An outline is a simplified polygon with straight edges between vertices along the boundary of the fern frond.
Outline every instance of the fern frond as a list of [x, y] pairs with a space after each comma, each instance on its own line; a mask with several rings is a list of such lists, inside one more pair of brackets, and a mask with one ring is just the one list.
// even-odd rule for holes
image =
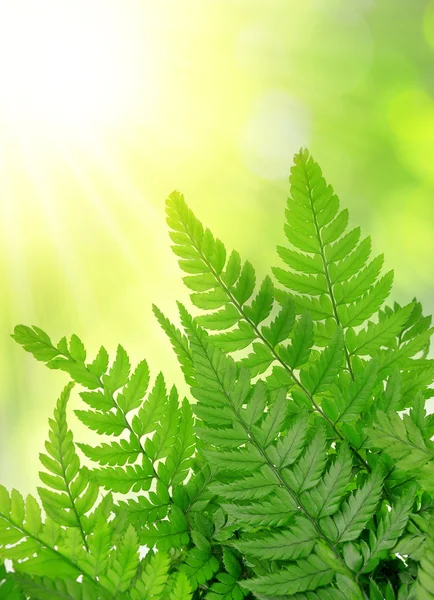
[[382, 257], [378, 257], [365, 267], [370, 253], [370, 239], [365, 239], [358, 245], [361, 231], [357, 228], [345, 234], [348, 223], [348, 210], [339, 211], [339, 201], [332, 187], [326, 183], [319, 166], [311, 157], [307, 151], [302, 150], [295, 157], [295, 163], [291, 170], [291, 196], [288, 201], [286, 216], [285, 233], [290, 243], [303, 253], [303, 260], [291, 250], [279, 247], [279, 253], [291, 270], [273, 269], [274, 274], [280, 283], [290, 290], [297, 292], [297, 303], [301, 310], [304, 305], [304, 294], [318, 296], [317, 304], [322, 303], [324, 311], [321, 320], [331, 318], [339, 325], [348, 327], [362, 324], [377, 311], [388, 295], [393, 275], [389, 273], [379, 284], [377, 282], [382, 262]]
[[308, 558], [300, 560], [297, 564], [292, 565], [275, 573], [248, 581], [243, 581], [242, 585], [255, 594], [266, 594], [272, 598], [284, 594], [292, 596], [298, 593], [311, 591], [329, 585], [333, 580], [335, 573], [321, 558], [312, 553]]
[[188, 579], [183, 573], [179, 572], [177, 575], [173, 585], [169, 600], [191, 600], [192, 596], [192, 588]]
[[[325, 344], [329, 346], [318, 361], [309, 366], [313, 341], [312, 310], [301, 318], [295, 327], [296, 308], [290, 295], [281, 293], [277, 295], [269, 278], [264, 279], [256, 296], [253, 296], [256, 279], [253, 267], [248, 263], [242, 264], [238, 253], [233, 252], [227, 261], [224, 245], [213, 237], [209, 230], [205, 229], [187, 206], [182, 196], [176, 192], [167, 199], [167, 212], [174, 252], [181, 258], [180, 267], [185, 271], [199, 273], [188, 277], [186, 283], [193, 291], [192, 302], [204, 311], [218, 311], [211, 314], [198, 316], [196, 322], [208, 329], [223, 332], [212, 335], [213, 344], [228, 353], [250, 348], [250, 353], [242, 359], [254, 376], [261, 374], [273, 366], [273, 373], [269, 379], [269, 387], [275, 389], [283, 385], [301, 392], [311, 409], [320, 414], [334, 431], [337, 440], [346, 439], [343, 430], [334, 426], [333, 422], [322, 410], [320, 397], [328, 390], [336, 375], [344, 357], [345, 348], [343, 335], [334, 328]], [[158, 311], [159, 321], [172, 340], [174, 326]], [[352, 448], [358, 461], [366, 467], [365, 459], [360, 456], [356, 448]], [[276, 311], [277, 314], [271, 322], [267, 322]], [[215, 262], [218, 254], [218, 270]], [[295, 370], [301, 369], [300, 376]]]
[[350, 496], [334, 519], [338, 534], [336, 541], [342, 542], [357, 539], [374, 512], [380, 498], [383, 481], [383, 477], [379, 471], [373, 471], [365, 484]]
[[164, 315], [158, 308], [156, 305], [153, 305], [153, 311], [160, 325], [168, 337], [177, 356], [187, 384], [190, 385], [193, 381], [192, 376], [192, 362], [187, 339]]
[[27, 576], [23, 573], [18, 573], [13, 577], [20, 589], [29, 597], [36, 600], [111, 600], [111, 596], [109, 592], [103, 589], [99, 590], [86, 582], [80, 583], [72, 579], [55, 579], [48, 577], [31, 577]]
[[115, 597], [118, 593], [127, 591], [131, 582], [136, 574], [139, 563], [139, 543], [137, 534], [134, 528], [130, 525], [125, 533], [116, 549], [110, 558], [109, 566], [106, 572], [101, 578], [104, 587], [110, 591]]
[[332, 389], [333, 398], [324, 398], [322, 404], [325, 414], [331, 419], [335, 426], [339, 423], [353, 422], [359, 419], [360, 414], [367, 412], [369, 401], [373, 398], [378, 382], [378, 368], [376, 360], [374, 358], [365, 365], [353, 370], [354, 375], [353, 378], [347, 377], [345, 373], [340, 374], [340, 377], [336, 379], [336, 384]]
[[[16, 490], [12, 490], [10, 495], [4, 487], [0, 485], [0, 558], [5, 559], [12, 559], [21, 571], [30, 574], [45, 576], [50, 575], [54, 570], [59, 577], [76, 578], [81, 574], [78, 566], [69, 560], [67, 556], [55, 549], [56, 545], [61, 542], [62, 534], [61, 527], [49, 519], [43, 524], [41, 517], [41, 512], [36, 500], [32, 497], [28, 496], [25, 503], [22, 496]], [[84, 544], [81, 539], [80, 544]]]
[[140, 537], [141, 544], [146, 545], [151, 548], [156, 547], [161, 551], [165, 552], [172, 548], [179, 548], [189, 542], [188, 525], [186, 517], [183, 511], [177, 506], [173, 504], [168, 515], [167, 520], [163, 520], [150, 524], [142, 530]]
[[375, 420], [370, 428], [365, 429], [368, 438], [367, 445], [381, 450], [393, 460], [396, 468], [401, 469], [411, 477], [416, 477], [424, 486], [427, 491], [434, 492], [434, 487], [432, 483], [432, 477], [434, 473], [434, 444], [420, 428], [414, 420], [412, 411], [407, 415], [400, 417], [398, 413], [390, 411], [386, 414], [378, 409], [375, 416]]
[[[217, 407], [228, 408], [232, 411], [232, 423], [224, 428], [214, 426], [212, 418], [204, 419], [203, 426], [198, 429], [198, 435], [212, 445], [213, 456], [221, 450], [224, 441], [224, 452], [254, 448], [266, 461], [249, 475], [230, 482], [213, 484], [212, 490], [225, 499], [225, 505], [232, 519], [240, 518], [250, 526], [255, 525], [255, 533], [247, 542], [242, 541], [240, 547], [247, 553], [250, 547], [255, 557], [261, 552], [270, 559], [296, 561], [289, 569], [289, 580], [293, 577], [306, 555], [308, 561], [302, 568], [322, 560], [312, 552], [315, 544], [321, 538], [334, 556], [336, 541], [317, 516], [318, 509], [310, 511], [309, 502], [303, 503], [307, 493], [318, 485], [327, 462], [326, 440], [323, 428], [319, 427], [306, 446], [306, 432], [300, 436], [303, 419], [298, 420], [287, 432], [284, 427], [287, 420], [285, 394], [277, 398], [268, 412], [250, 426], [249, 421], [255, 411], [249, 410], [249, 400], [262, 389], [260, 385], [249, 391], [249, 381], [245, 369], [238, 370], [232, 358], [226, 356], [211, 344], [211, 340], [204, 331], [200, 329], [184, 308], [180, 307], [182, 323], [189, 337], [195, 372], [195, 386], [191, 389], [200, 406], [212, 404]], [[340, 506], [346, 491], [345, 485], [339, 488], [339, 494], [334, 495], [332, 490], [325, 489], [326, 512], [333, 513], [338, 525], [341, 521], [346, 525], [340, 529], [342, 537], [360, 534], [378, 501], [383, 479], [375, 474], [363, 489], [363, 503], [357, 491]], [[287, 515], [300, 515], [282, 536], [266, 536], [268, 525], [274, 523], [271, 509], [278, 496]], [[278, 467], [274, 459], [284, 436], [294, 434], [294, 454], [292, 467]], [[295, 582], [293, 593], [310, 590], [330, 583], [334, 577], [334, 571], [327, 566], [327, 573], [332, 573], [329, 580], [311, 578], [308, 583]], [[252, 583], [251, 591], [265, 593], [265, 588], [257, 587]], [[328, 483], [333, 489], [336, 477], [329, 477]], [[276, 595], [282, 593], [284, 583], [282, 579], [282, 587], [276, 587]], [[259, 507], [263, 502], [267, 503], [268, 513]], [[245, 502], [261, 499], [250, 505]], [[263, 525], [264, 531], [258, 530], [258, 525]], [[296, 449], [302, 439], [301, 448]], [[341, 461], [345, 463], [345, 454]]]
[[162, 552], [150, 556], [140, 578], [136, 582], [130, 593], [132, 600], [163, 600], [162, 595], [165, 586], [168, 579], [170, 561], [168, 556]]
[[277, 533], [268, 533], [260, 538], [255, 538], [251, 540], [243, 540], [235, 543], [235, 547], [243, 553], [255, 557], [272, 560], [280, 560], [284, 561], [295, 560], [310, 555], [318, 538], [318, 533], [312, 523], [306, 518], [302, 516], [296, 516], [289, 530], [282, 530]]
[[215, 556], [211, 553], [210, 549], [202, 550], [196, 547], [191, 549], [180, 568], [180, 572], [185, 574], [194, 590], [210, 581], [219, 570], [219, 562]]
[[[84, 443], [78, 445], [88, 458], [99, 463], [101, 467], [92, 471], [92, 479], [109, 491], [126, 494], [130, 491], [149, 491], [154, 480], [163, 482], [167, 488], [182, 483], [188, 476], [195, 447], [193, 432], [193, 416], [186, 401], [180, 408], [176, 388], [167, 393], [165, 382], [161, 372], [157, 377], [151, 391], [147, 394], [150, 378], [147, 361], [140, 362], [132, 373], [128, 355], [122, 346], [118, 346], [115, 360], [109, 369], [109, 358], [105, 350], [101, 350], [93, 363], [86, 363], [86, 352], [82, 343], [77, 336], [72, 336], [69, 346], [65, 338], [55, 347], [48, 336], [38, 328], [34, 330], [23, 326], [16, 329], [15, 337], [24, 347], [53, 368], [53, 360], [61, 360], [62, 369], [68, 372], [74, 379], [89, 389], [79, 394], [92, 410], [76, 410], [75, 414], [86, 426], [100, 434], [120, 436], [126, 434], [128, 438], [94, 447]], [[83, 479], [87, 472], [84, 468], [78, 477]], [[52, 486], [57, 482], [49, 475]], [[143, 435], [147, 439], [142, 443]]]
[[363, 562], [365, 563], [361, 570], [364, 573], [373, 571], [377, 567], [381, 554], [393, 548], [405, 529], [409, 519], [414, 501], [415, 493], [415, 489], [410, 489], [410, 492], [402, 496], [381, 519], [377, 528], [376, 534], [371, 532], [369, 553]]
[[[66, 407], [74, 384], [69, 384], [63, 391], [58, 401], [54, 414], [54, 419], [49, 420], [50, 426], [49, 439], [46, 443], [47, 454], [40, 454], [41, 463], [48, 470], [40, 472], [41, 481], [50, 489], [42, 488], [37, 488], [45, 510], [53, 520], [61, 525], [78, 528], [80, 532], [84, 546], [87, 547], [86, 535], [89, 531], [85, 515], [93, 508], [97, 499], [99, 489], [97, 484], [91, 478], [87, 469], [80, 466], [80, 461], [75, 451], [72, 434], [67, 425], [66, 414]], [[34, 506], [35, 514], [38, 509]]]
[[431, 517], [428, 533], [422, 558], [417, 573], [416, 596], [416, 600], [432, 600], [434, 597], [434, 517]]

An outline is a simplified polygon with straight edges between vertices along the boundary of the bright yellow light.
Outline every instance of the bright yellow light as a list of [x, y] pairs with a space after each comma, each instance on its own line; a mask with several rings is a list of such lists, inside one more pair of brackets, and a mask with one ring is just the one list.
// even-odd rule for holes
[[[138, 100], [143, 79], [146, 59], [143, 49], [143, 38], [140, 28], [140, 2], [111, 0], [0, 0], [0, 119], [10, 125], [14, 122], [24, 123], [39, 122], [73, 130], [98, 123], [119, 122]], [[149, 89], [148, 100], [153, 95]]]

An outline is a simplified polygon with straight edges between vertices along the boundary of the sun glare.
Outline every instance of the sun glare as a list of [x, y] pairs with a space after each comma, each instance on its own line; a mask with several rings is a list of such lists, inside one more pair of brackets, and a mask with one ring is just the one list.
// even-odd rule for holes
[[0, 0], [0, 118], [9, 125], [41, 122], [63, 128], [87, 128], [97, 123], [111, 123], [121, 120], [137, 100], [146, 67], [144, 63], [143, 39], [140, 33], [140, 4], [135, 2], [124, 3], [112, 0]]

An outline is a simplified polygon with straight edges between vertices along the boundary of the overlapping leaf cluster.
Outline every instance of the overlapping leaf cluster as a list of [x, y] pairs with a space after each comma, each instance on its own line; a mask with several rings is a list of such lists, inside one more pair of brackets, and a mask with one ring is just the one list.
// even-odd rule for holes
[[[66, 371], [73, 383], [68, 384], [57, 403], [42, 462], [40, 502], [0, 488], [0, 557], [6, 562], [1, 572], [0, 597], [25, 598], [232, 600], [255, 598], [266, 600], [422, 600], [434, 598], [434, 441], [434, 418], [426, 412], [426, 400], [433, 394], [434, 362], [428, 358], [432, 319], [423, 315], [420, 302], [387, 305], [394, 273], [382, 274], [383, 256], [371, 258], [371, 241], [349, 225], [348, 211], [340, 209], [337, 196], [310, 155], [301, 150], [292, 166], [285, 227], [288, 246], [277, 246], [282, 263], [258, 283], [253, 266], [235, 251], [228, 253], [223, 243], [201, 224], [177, 191], [166, 202], [171, 238], [195, 312], [179, 304], [180, 328], [154, 306], [155, 315], [172, 343], [194, 401], [180, 400], [176, 388], [168, 389], [161, 373], [151, 380], [145, 360], [132, 371], [127, 353], [120, 346], [112, 363], [103, 347], [91, 363], [78, 336], [55, 343], [38, 327], [17, 326], [13, 337], [47, 367]], [[75, 444], [66, 421], [66, 406], [74, 383], [81, 385], [80, 395], [87, 408], [73, 411], [81, 422], [100, 435], [115, 437], [96, 445]], [[80, 464], [78, 450], [86, 457], [86, 467]]]

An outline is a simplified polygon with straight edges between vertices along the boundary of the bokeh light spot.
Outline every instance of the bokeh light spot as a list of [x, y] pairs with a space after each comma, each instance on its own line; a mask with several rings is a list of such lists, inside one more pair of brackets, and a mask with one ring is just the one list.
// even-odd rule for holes
[[434, 164], [432, 158], [434, 154], [434, 139], [432, 133], [434, 129], [434, 101], [427, 93], [420, 89], [412, 88], [400, 92], [390, 101], [387, 115], [390, 126], [396, 137], [397, 146], [402, 160], [413, 172], [426, 177], [434, 177]]

